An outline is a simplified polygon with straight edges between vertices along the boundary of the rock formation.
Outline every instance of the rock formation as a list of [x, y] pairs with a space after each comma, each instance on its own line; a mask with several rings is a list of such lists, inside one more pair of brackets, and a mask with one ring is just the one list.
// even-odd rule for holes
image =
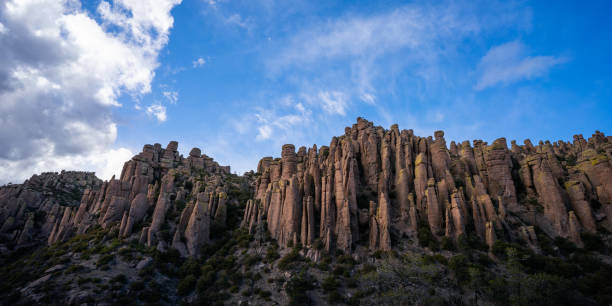
[[[400, 130], [396, 124], [387, 130], [359, 117], [357, 123], [346, 129], [344, 135], [332, 138], [329, 146], [296, 148], [289, 144], [282, 146], [280, 158], [263, 157], [257, 166], [257, 172], [236, 176], [194, 147], [185, 158], [178, 151], [178, 143], [173, 141], [164, 148], [159, 144], [145, 145], [141, 152], [125, 163], [120, 176], [103, 183], [92, 173], [78, 172], [46, 173], [34, 176], [22, 184], [0, 186], [0, 245], [3, 250], [39, 243], [54, 244], [98, 226], [116, 233], [117, 237], [133, 239], [159, 249], [175, 248], [184, 256], [196, 256], [219, 230], [234, 230], [238, 223], [252, 234], [261, 234], [266, 231], [283, 247], [300, 244], [306, 247], [322, 245], [326, 251], [341, 250], [348, 253], [361, 247], [371, 250], [390, 250], [397, 245], [419, 241], [419, 233], [431, 233], [436, 240], [446, 236], [453, 241], [470, 235], [491, 246], [498, 240], [521, 242], [538, 251], [540, 234], [567, 239], [582, 247], [584, 234], [600, 234], [612, 230], [612, 138], [597, 131], [589, 140], [577, 134], [572, 142], [540, 142], [535, 147], [529, 139], [522, 145], [500, 138], [489, 144], [481, 140], [446, 143], [443, 131], [435, 131], [433, 137], [418, 137], [410, 130]], [[244, 219], [237, 221], [234, 214], [239, 207], [244, 207]]]
[[35, 239], [42, 240], [50, 244], [68, 239], [75, 234], [80, 234], [95, 226], [116, 230], [119, 237], [129, 237], [133, 235], [143, 243], [162, 249], [172, 246], [185, 255], [197, 255], [203, 245], [207, 243], [214, 228], [223, 228], [227, 226], [227, 205], [238, 205], [237, 200], [228, 196], [228, 191], [250, 192], [246, 181], [247, 191], [244, 186], [230, 181], [229, 167], [221, 167], [197, 148], [192, 149], [187, 159], [178, 153], [178, 143], [172, 140], [164, 150], [160, 144], [144, 146], [141, 152], [125, 163], [119, 179], [114, 177], [105, 183], [97, 179], [93, 173], [79, 172], [46, 173], [34, 176], [23, 184], [0, 187], [0, 222], [3, 241], [19, 247]]
[[491, 247], [497, 239], [516, 241], [522, 240], [535, 250], [539, 247], [534, 227], [551, 237], [563, 237], [581, 246], [581, 232], [595, 233], [600, 228], [612, 229], [612, 138], [598, 131], [587, 141], [580, 135], [574, 136], [574, 142], [541, 142], [536, 147], [527, 139], [521, 147], [514, 140], [510, 150], [504, 137], [489, 144], [481, 140], [447, 144], [442, 131], [436, 131], [433, 138], [416, 137], [411, 130], [401, 130], [394, 124], [388, 131], [369, 122], [359, 117], [357, 123], [346, 129], [344, 135], [332, 139], [329, 146], [295, 149], [294, 145], [283, 145], [281, 158], [264, 157], [258, 164], [254, 198], [245, 209], [243, 226], [253, 232], [258, 222], [267, 219], [267, 229], [281, 246], [298, 243], [308, 246], [319, 239], [328, 250], [339, 249], [349, 252], [360, 245], [373, 249], [390, 250], [393, 243], [402, 243], [404, 237], [415, 238], [419, 228], [424, 226], [435, 236], [457, 239], [462, 235], [475, 235]]

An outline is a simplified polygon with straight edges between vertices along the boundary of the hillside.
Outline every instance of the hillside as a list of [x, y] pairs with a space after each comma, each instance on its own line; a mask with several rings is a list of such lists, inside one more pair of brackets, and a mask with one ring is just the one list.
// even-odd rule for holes
[[255, 171], [236, 176], [195, 147], [185, 158], [177, 151], [179, 143], [145, 145], [143, 151], [125, 163], [120, 177], [103, 183], [93, 173], [71, 172], [37, 174], [22, 184], [0, 186], [0, 300], [3, 305], [39, 303], [50, 304], [170, 304], [185, 303], [242, 305], [293, 304], [395, 305], [399, 304], [598, 305], [612, 304], [612, 259], [609, 252], [612, 223], [612, 137], [597, 132], [587, 140], [577, 134], [572, 144], [564, 141], [516, 144], [500, 137], [491, 144], [478, 140], [447, 144], [442, 131], [435, 132], [434, 137], [420, 137], [395, 125], [387, 130], [359, 117], [356, 123], [327, 146], [297, 149], [292, 145], [283, 145], [280, 158], [263, 157]]

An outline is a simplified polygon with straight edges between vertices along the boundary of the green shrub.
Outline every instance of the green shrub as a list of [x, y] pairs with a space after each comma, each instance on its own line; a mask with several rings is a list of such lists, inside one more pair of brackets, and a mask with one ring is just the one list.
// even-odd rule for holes
[[337, 304], [344, 303], [345, 300], [343, 296], [336, 290], [335, 290], [328, 293], [328, 300], [327, 298], [328, 303], [332, 305]]
[[258, 262], [261, 261], [261, 257], [260, 256], [255, 254], [256, 255], [247, 255], [243, 261], [245, 265], [249, 267], [252, 266]]
[[605, 245], [602, 240], [600, 236], [596, 234], [592, 234], [587, 232], [583, 232], [581, 235], [582, 240], [584, 244], [584, 248], [587, 250], [592, 251], [603, 252], [605, 248]]
[[335, 290], [336, 290], [339, 285], [339, 283], [334, 276], [328, 276], [328, 277], [324, 279], [321, 285], [324, 291], [329, 292]]
[[375, 272], [377, 267], [371, 264], [364, 264], [360, 270], [359, 269], [359, 274], [364, 275], [369, 274], [367, 273]]
[[189, 258], [182, 264], [179, 270], [182, 277], [183, 276], [184, 277], [188, 275], [193, 275], [197, 278], [200, 274], [200, 266], [198, 262], [198, 261], [193, 258]]
[[448, 237], [444, 237], [441, 239], [440, 246], [443, 250], [451, 251], [455, 251], [456, 250], [453, 240]]
[[98, 260], [96, 264], [98, 267], [103, 266], [109, 263], [113, 260], [114, 260], [114, 255], [112, 254], [104, 254], [106, 255], [102, 255]]
[[85, 268], [84, 266], [80, 265], [76, 264], [78, 265], [72, 265], [63, 272], [66, 274], [70, 274], [78, 272], [84, 270]]
[[452, 256], [448, 262], [448, 266], [449, 270], [453, 272], [459, 284], [465, 284], [471, 278], [468, 272], [469, 262], [464, 255], [460, 254], [461, 255]]
[[115, 283], [119, 283], [124, 284], [127, 282], [127, 277], [123, 274], [119, 274], [111, 279], [111, 282]]
[[342, 265], [338, 265], [333, 269], [332, 273], [339, 276], [344, 274], [345, 272], [345, 267]]
[[304, 305], [309, 305], [313, 303], [308, 296], [306, 291], [314, 289], [312, 278], [307, 272], [303, 271], [295, 274], [288, 280], [286, 288], [286, 292], [289, 297], [289, 305], [293, 306]]
[[351, 255], [342, 255], [337, 258], [337, 262], [341, 264], [345, 264], [351, 266], [352, 266], [357, 263], [356, 262]]
[[417, 236], [419, 241], [419, 245], [422, 247], [428, 247], [432, 250], [435, 251], [439, 250], [439, 244], [437, 240], [433, 234], [432, 234], [430, 229], [428, 225], [423, 223], [419, 226]]
[[260, 290], [258, 293], [260, 297], [265, 299], [271, 296], [271, 292], [266, 290]]
[[556, 237], [554, 240], [554, 244], [558, 247], [562, 254], [567, 255], [571, 254], [572, 253], [577, 249], [575, 244], [567, 239], [562, 237]]
[[145, 287], [145, 283], [142, 281], [136, 281], [130, 284], [130, 289], [133, 291], [140, 291], [144, 289]]
[[276, 248], [272, 246], [271, 246], [267, 248], [266, 252], [265, 261], [269, 263], [276, 261], [280, 256]]
[[177, 293], [179, 296], [183, 296], [189, 294], [194, 288], [196, 284], [196, 277], [193, 275], [188, 275], [179, 282], [177, 288]]
[[294, 249], [291, 250], [291, 251], [281, 258], [278, 264], [278, 268], [282, 270], [288, 270], [291, 266], [292, 263], [300, 259], [300, 256], [298, 250]]

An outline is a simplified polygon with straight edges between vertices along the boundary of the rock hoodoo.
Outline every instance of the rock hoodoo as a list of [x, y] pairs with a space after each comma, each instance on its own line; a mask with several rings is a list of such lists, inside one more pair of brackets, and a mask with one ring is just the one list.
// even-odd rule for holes
[[[118, 237], [131, 237], [158, 249], [176, 248], [183, 256], [197, 256], [203, 246], [213, 239], [216, 230], [237, 228], [236, 210], [245, 205], [242, 227], [253, 233], [266, 231], [283, 247], [299, 243], [306, 247], [322, 245], [327, 252], [338, 249], [349, 253], [360, 247], [371, 250], [389, 250], [398, 245], [418, 240], [422, 234], [455, 240], [470, 234], [492, 247], [496, 240], [521, 241], [537, 251], [539, 234], [568, 239], [578, 246], [583, 245], [583, 234], [601, 233], [612, 229], [612, 138], [598, 131], [588, 140], [577, 134], [572, 142], [540, 142], [535, 147], [529, 139], [522, 145], [500, 138], [489, 144], [481, 140], [446, 143], [443, 131], [435, 131], [433, 137], [419, 137], [394, 125], [387, 130], [359, 117], [357, 123], [346, 129], [344, 135], [332, 138], [329, 146], [296, 149], [292, 144], [282, 145], [281, 158], [263, 157], [257, 166], [257, 173], [250, 172], [242, 176], [231, 175], [229, 167], [221, 166], [194, 147], [186, 158], [178, 153], [178, 142], [172, 141], [164, 148], [159, 144], [145, 145], [141, 152], [125, 163], [120, 176], [104, 183], [88, 172], [45, 173], [33, 176], [23, 184], [0, 186], [0, 234], [3, 249], [44, 242], [50, 244], [67, 239], [97, 226], [117, 232]], [[246, 194], [238, 203], [238, 194]]]
[[299, 243], [307, 246], [319, 239], [328, 250], [339, 249], [349, 252], [360, 245], [373, 249], [390, 250], [393, 243], [401, 243], [403, 237], [416, 237], [418, 231], [427, 230], [435, 236], [456, 239], [461, 235], [474, 234], [491, 247], [497, 239], [514, 240], [522, 239], [536, 250], [537, 244], [533, 226], [541, 229], [550, 237], [563, 237], [581, 246], [580, 232], [596, 232], [598, 228], [612, 229], [612, 138], [598, 131], [587, 141], [580, 135], [574, 136], [574, 142], [541, 142], [536, 147], [527, 139], [521, 147], [513, 140], [509, 149], [505, 138], [499, 138], [491, 144], [478, 140], [447, 144], [442, 131], [436, 131], [433, 138], [416, 137], [412, 130], [400, 130], [396, 124], [387, 130], [359, 117], [357, 123], [346, 129], [344, 135], [332, 138], [329, 146], [295, 149], [294, 145], [283, 145], [280, 159], [265, 157], [258, 163], [254, 197], [245, 210], [243, 226], [252, 232], [257, 230], [256, 224], [266, 220], [267, 230], [283, 246]]
[[142, 243], [162, 249], [174, 247], [184, 255], [197, 255], [201, 247], [210, 240], [211, 229], [226, 227], [228, 205], [237, 205], [236, 200], [228, 198], [228, 192], [245, 186], [236, 186], [227, 179], [231, 176], [229, 168], [220, 166], [197, 148], [192, 149], [186, 159], [178, 153], [178, 143], [172, 140], [164, 150], [160, 144], [144, 146], [141, 152], [125, 163], [120, 177], [103, 183], [93, 173], [79, 172], [46, 173], [34, 176], [23, 184], [0, 187], [0, 217], [1, 233], [5, 239], [21, 245], [43, 239], [49, 244], [65, 240], [76, 234], [81, 234], [96, 226], [117, 230], [119, 237], [137, 236]]

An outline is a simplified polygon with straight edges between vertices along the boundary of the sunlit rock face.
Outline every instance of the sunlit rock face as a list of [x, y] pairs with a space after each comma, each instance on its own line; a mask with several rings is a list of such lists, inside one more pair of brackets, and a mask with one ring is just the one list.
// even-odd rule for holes
[[462, 235], [474, 234], [490, 246], [498, 239], [513, 241], [527, 238], [532, 248], [538, 249], [532, 233], [534, 225], [550, 237], [563, 237], [581, 246], [580, 232], [595, 232], [600, 228], [612, 229], [612, 138], [598, 131], [586, 141], [582, 135], [576, 135], [573, 142], [541, 142], [535, 147], [529, 139], [519, 146], [512, 140], [510, 149], [505, 138], [498, 138], [490, 144], [481, 140], [446, 143], [443, 131], [436, 131], [433, 137], [418, 137], [410, 130], [400, 130], [396, 124], [387, 130], [359, 117], [356, 124], [345, 129], [345, 134], [332, 139], [329, 146], [296, 149], [290, 144], [282, 146], [281, 158], [264, 157], [258, 164], [254, 197], [245, 211], [243, 226], [253, 233], [257, 229], [256, 224], [265, 219], [268, 231], [283, 247], [299, 243], [307, 247], [320, 240], [327, 250], [338, 249], [349, 252], [360, 246], [372, 249], [388, 250], [403, 241], [415, 241], [418, 232], [424, 228], [436, 236], [457, 239]]

